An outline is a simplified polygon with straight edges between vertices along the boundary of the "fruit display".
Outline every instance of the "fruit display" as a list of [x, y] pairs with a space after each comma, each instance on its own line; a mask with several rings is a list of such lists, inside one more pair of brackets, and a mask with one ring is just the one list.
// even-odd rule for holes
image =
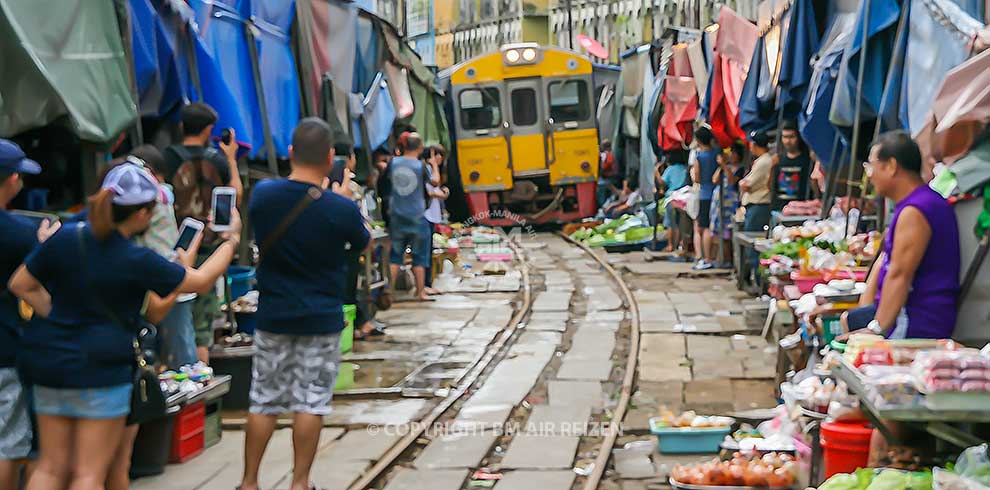
[[[639, 242], [651, 238], [654, 232], [654, 228], [645, 224], [643, 219], [634, 215], [625, 215], [619, 218], [610, 220], [593, 228], [582, 228], [573, 232], [570, 237], [591, 247], [598, 247], [608, 245]], [[658, 233], [663, 233], [662, 228], [658, 228]]]
[[776, 452], [768, 453], [760, 457], [750, 458], [736, 451], [730, 461], [721, 461], [717, 458], [709, 462], [686, 466], [676, 465], [670, 473], [674, 486], [680, 484], [719, 487], [732, 486], [739, 486], [765, 488], [791, 488], [798, 478], [799, 467], [793, 456]]
[[668, 410], [661, 410], [660, 419], [660, 426], [674, 428], [705, 428], [728, 427], [735, 423], [735, 420], [729, 417], [715, 416], [702, 416], [697, 414], [693, 411], [689, 411], [676, 415], [672, 412]]

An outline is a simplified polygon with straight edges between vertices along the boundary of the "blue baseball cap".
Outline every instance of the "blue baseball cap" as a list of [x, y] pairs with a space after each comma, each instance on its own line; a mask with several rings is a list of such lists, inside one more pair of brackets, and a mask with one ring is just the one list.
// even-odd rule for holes
[[9, 140], [4, 139], [0, 139], [0, 173], [10, 173], [39, 174], [41, 171], [41, 166], [36, 162], [27, 158], [22, 149], [15, 143]]
[[159, 184], [144, 166], [140, 159], [134, 159], [130, 157], [128, 161], [112, 168], [105, 177], [101, 188], [110, 190], [113, 195], [112, 200], [114, 204], [127, 206], [145, 204], [155, 201], [159, 195]]

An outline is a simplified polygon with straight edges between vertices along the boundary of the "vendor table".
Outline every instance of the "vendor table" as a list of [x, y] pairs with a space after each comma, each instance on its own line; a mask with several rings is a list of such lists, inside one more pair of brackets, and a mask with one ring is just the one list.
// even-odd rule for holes
[[843, 358], [840, 364], [832, 369], [832, 375], [837, 379], [845, 382], [850, 392], [858, 397], [863, 412], [888, 441], [897, 442], [898, 438], [890, 428], [889, 423], [896, 422], [920, 426], [928, 433], [937, 438], [963, 448], [981, 444], [985, 441], [962, 429], [948, 424], [953, 423], [967, 424], [980, 423], [990, 423], [990, 406], [983, 410], [932, 410], [924, 406], [883, 408], [873, 404], [863, 379], [856, 368]]
[[736, 276], [737, 286], [740, 290], [744, 290], [749, 284], [748, 278], [750, 269], [750, 265], [745, 252], [749, 249], [753, 249], [760, 253], [768, 249], [762, 242], [766, 237], [765, 232], [753, 232], [741, 231], [741, 223], [736, 223], [733, 235], [733, 263]]

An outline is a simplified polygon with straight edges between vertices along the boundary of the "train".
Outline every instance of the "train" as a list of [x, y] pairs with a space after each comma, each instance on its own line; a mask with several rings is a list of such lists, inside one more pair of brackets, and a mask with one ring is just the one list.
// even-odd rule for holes
[[510, 226], [573, 222], [594, 215], [597, 209], [596, 190], [599, 168], [599, 136], [596, 113], [597, 105], [592, 62], [585, 56], [562, 48], [531, 43], [503, 45], [497, 52], [481, 55], [452, 66], [438, 74], [446, 94], [446, 112], [454, 148], [450, 160], [448, 179], [455, 194], [462, 195], [466, 205], [464, 221], [491, 226]]

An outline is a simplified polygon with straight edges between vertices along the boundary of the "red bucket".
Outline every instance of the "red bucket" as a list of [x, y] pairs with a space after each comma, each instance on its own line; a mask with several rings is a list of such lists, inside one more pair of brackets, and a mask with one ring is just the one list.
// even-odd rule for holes
[[825, 477], [828, 478], [839, 473], [851, 473], [860, 468], [866, 467], [868, 463], [870, 444], [873, 429], [864, 423], [850, 423], [826, 422], [821, 425], [820, 441], [824, 451], [824, 461]]

